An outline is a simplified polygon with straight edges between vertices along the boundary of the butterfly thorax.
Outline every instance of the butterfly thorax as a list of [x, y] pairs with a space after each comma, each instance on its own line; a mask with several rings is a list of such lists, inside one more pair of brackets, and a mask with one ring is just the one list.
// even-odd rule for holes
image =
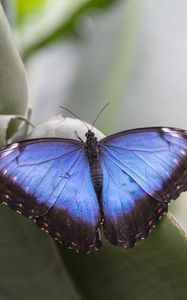
[[101, 190], [102, 186], [102, 181], [103, 177], [102, 170], [100, 163], [100, 156], [99, 143], [93, 132], [89, 130], [86, 134], [85, 151], [89, 161], [90, 171], [92, 182], [94, 186], [95, 191], [98, 192]]

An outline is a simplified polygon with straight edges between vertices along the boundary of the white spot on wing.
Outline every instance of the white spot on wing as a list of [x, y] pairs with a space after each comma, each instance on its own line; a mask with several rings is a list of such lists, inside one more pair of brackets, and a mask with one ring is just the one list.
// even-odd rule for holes
[[181, 137], [181, 135], [173, 130], [169, 128], [162, 128], [162, 131], [166, 133], [170, 133], [171, 136], [179, 138]]
[[13, 179], [13, 181], [16, 181], [17, 180], [17, 176], [16, 175]]
[[10, 145], [9, 149], [13, 149], [12, 150], [18, 147], [18, 143], [13, 143], [15, 144]]
[[162, 128], [162, 132], [163, 131], [167, 133], [171, 132], [171, 129], [167, 128]]
[[171, 133], [171, 136], [179, 138], [181, 137], [181, 135], [177, 133]]
[[182, 150], [181, 151], [180, 150], [181, 154], [186, 155], [186, 151]]
[[2, 155], [2, 159], [3, 158], [12, 153], [13, 150], [18, 147], [18, 143], [15, 143], [9, 146], [7, 146], [7, 148], [3, 151], [1, 155]]
[[3, 175], [6, 175], [7, 171], [7, 170], [6, 168], [3, 172]]

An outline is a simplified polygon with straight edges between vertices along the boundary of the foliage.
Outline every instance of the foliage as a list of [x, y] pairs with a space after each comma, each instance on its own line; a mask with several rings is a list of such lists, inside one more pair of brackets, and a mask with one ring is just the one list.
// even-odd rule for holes
[[21, 29], [20, 42], [22, 49], [22, 56], [26, 58], [39, 48], [44, 46], [56, 40], [63, 35], [73, 30], [77, 20], [83, 14], [93, 9], [102, 8], [112, 2], [111, 0], [76, 0], [72, 1], [66, 0], [43, 0], [37, 1], [31, 0], [27, 1], [17, 0], [18, 14], [18, 33]]

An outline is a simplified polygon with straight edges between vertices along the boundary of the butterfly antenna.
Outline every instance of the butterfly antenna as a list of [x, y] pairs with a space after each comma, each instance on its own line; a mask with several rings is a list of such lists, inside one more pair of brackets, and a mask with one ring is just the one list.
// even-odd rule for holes
[[110, 103], [108, 103], [105, 105], [104, 106], [100, 111], [95, 120], [92, 124], [91, 130], [91, 132], [96, 122], [102, 113], [109, 104], [110, 106]]
[[85, 125], [88, 130], [89, 130], [88, 126], [87, 125], [79, 116], [75, 114], [70, 110], [67, 108], [63, 106], [60, 106], [61, 108], [67, 111], [73, 115], [73, 116], [79, 120]]

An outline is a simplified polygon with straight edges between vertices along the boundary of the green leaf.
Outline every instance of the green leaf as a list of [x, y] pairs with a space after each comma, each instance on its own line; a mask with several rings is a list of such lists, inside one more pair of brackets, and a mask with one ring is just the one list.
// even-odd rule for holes
[[[29, 0], [23, 3], [23, 0], [17, 0], [18, 10], [19, 14], [18, 16], [22, 19], [22, 23], [18, 26], [17, 35], [22, 51], [23, 57], [26, 58], [39, 48], [49, 43], [50, 42], [62, 37], [65, 33], [69, 32], [73, 29], [78, 18], [83, 14], [91, 9], [100, 8], [109, 4], [113, 1], [111, 0], [76, 0], [72, 1], [66, 0], [51, 0], [41, 1], [36, 5], [33, 0]], [[24, 12], [26, 17], [28, 18], [24, 18]]]
[[17, 18], [19, 23], [25, 22], [27, 17], [28, 19], [31, 14], [35, 14], [39, 13], [42, 9], [42, 6], [45, 5], [46, 1], [47, 0], [27, 0], [29, 1], [21, 0], [16, 0], [17, 12]]
[[13, 115], [0, 115], [0, 147], [5, 146], [7, 141], [8, 136], [7, 135], [8, 130], [11, 123], [11, 122], [19, 119], [19, 116]]
[[[23, 139], [26, 135], [28, 131], [29, 125], [33, 125], [29, 122], [29, 118], [30, 110], [28, 112], [28, 120], [25, 118], [21, 116], [15, 115], [0, 115], [0, 147], [5, 146], [10, 136], [12, 136], [10, 140], [10, 142]], [[18, 124], [20, 124], [19, 128], [18, 125]], [[11, 134], [15, 133], [14, 134], [14, 135]], [[20, 123], [21, 121], [21, 125]], [[17, 128], [17, 132], [16, 131]]]
[[27, 101], [27, 86], [25, 72], [23, 65], [17, 50], [10, 31], [9, 25], [3, 11], [1, 4], [0, 5], [0, 113], [7, 114], [24, 114], [26, 109]]
[[80, 300], [79, 296], [60, 258], [53, 241], [48, 235], [37, 229], [36, 225], [28, 219], [23, 218], [6, 207], [1, 206], [0, 213], [0, 255], [1, 259], [0, 266], [0, 299], [12, 299], [17, 300], [24, 299], [31, 300], [35, 299], [56, 300], [62, 299], [66, 300]]
[[135, 248], [129, 250], [113, 246], [104, 240], [104, 247], [97, 253], [91, 254], [87, 256], [79, 256], [73, 253], [63, 250], [59, 247], [63, 260], [83, 298], [91, 300], [104, 299], [102, 300], [117, 299], [140, 300], [147, 300], [186, 299], [187, 295], [186, 283], [187, 279], [187, 242], [186, 235], [180, 227], [176, 226], [176, 222], [171, 215], [165, 216], [158, 226], [145, 241], [140, 242]]

